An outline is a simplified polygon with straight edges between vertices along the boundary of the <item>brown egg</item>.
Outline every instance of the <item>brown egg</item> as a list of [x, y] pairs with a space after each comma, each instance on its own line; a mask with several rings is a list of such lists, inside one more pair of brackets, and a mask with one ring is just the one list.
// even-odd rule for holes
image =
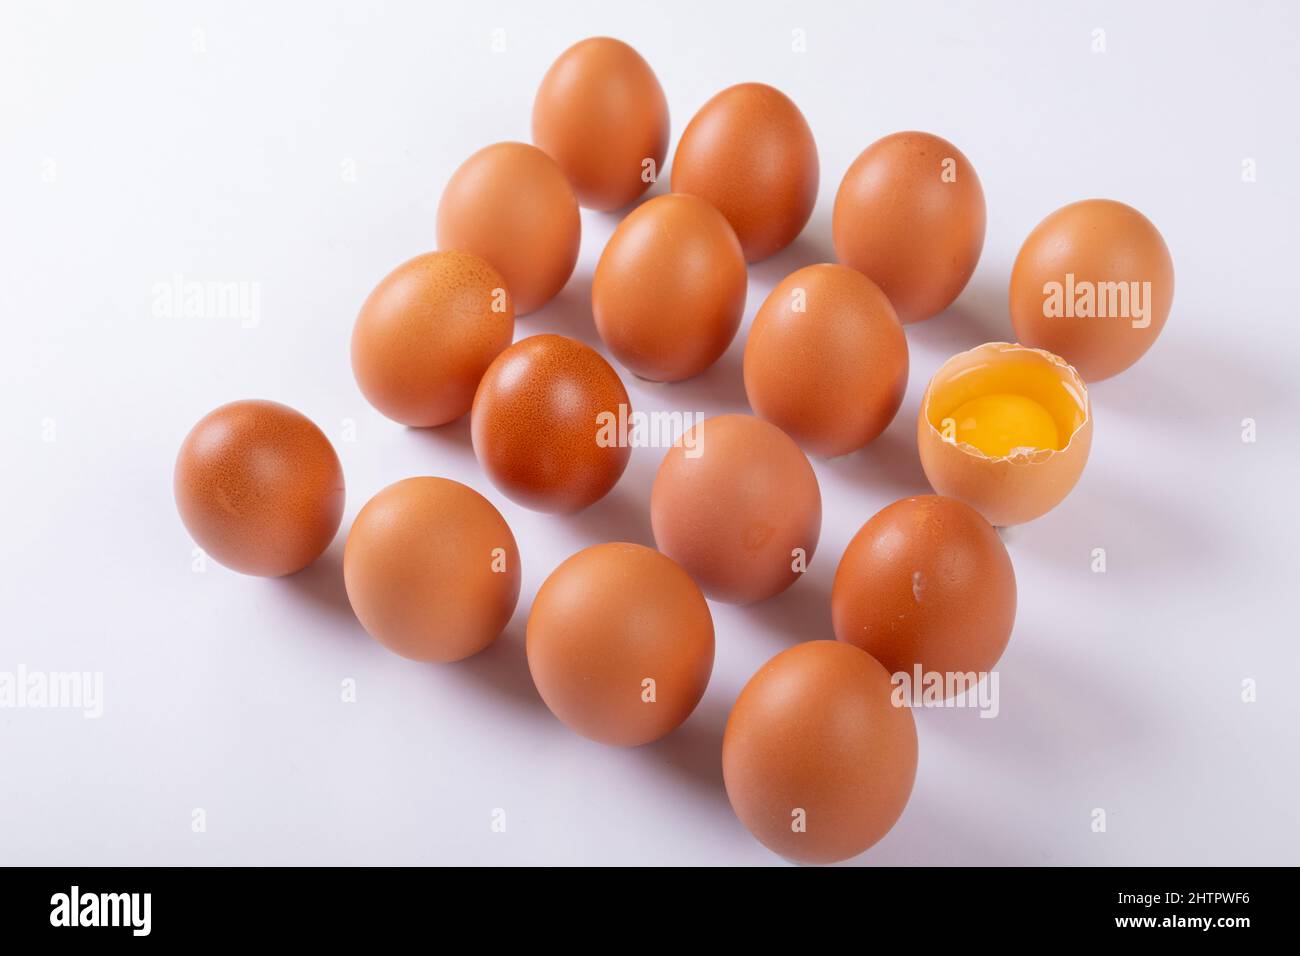
[[880, 840], [899, 818], [910, 796], [917, 767], [917, 738], [911, 709], [893, 704], [890, 675], [874, 658], [850, 645], [829, 641], [812, 641], [793, 646], [767, 662], [744, 687], [727, 722], [723, 745], [723, 774], [728, 797], [738, 818], [762, 844], [787, 859], [807, 863], [831, 863], [857, 856]]
[[338, 530], [344, 508], [345, 486], [340, 462], [329, 440], [311, 420], [288, 406], [269, 401], [245, 400], [222, 405], [201, 419], [187, 435], [179, 451], [174, 472], [174, 495], [182, 521], [195, 542], [217, 562], [240, 573], [269, 577], [288, 575], [305, 568], [324, 552]]
[[501, 276], [485, 260], [468, 253], [449, 251], [420, 255], [399, 266], [378, 285], [364, 303], [353, 330], [351, 353], [354, 375], [366, 399], [387, 417], [412, 427], [431, 427], [451, 422], [469, 411], [479, 381], [490, 362], [512, 342], [515, 315]]
[[750, 329], [744, 354], [744, 380], [749, 402], [759, 416], [776, 425], [813, 453], [831, 458], [857, 450], [876, 438], [891, 422], [901, 404], [908, 378], [908, 351], [905, 335], [888, 299], [874, 283], [859, 272], [840, 265], [820, 264], [799, 269], [779, 283], [760, 307]]
[[478, 492], [453, 480], [436, 477], [418, 477], [402, 480], [380, 491], [363, 508], [350, 528], [344, 556], [345, 585], [353, 610], [369, 634], [388, 649], [411, 660], [446, 662], [464, 659], [486, 648], [503, 630], [514, 612], [520, 589], [520, 560], [514, 536], [498, 510]]
[[621, 209], [642, 194], [656, 180], [667, 151], [669, 136], [668, 103], [652, 68], [630, 45], [606, 36], [581, 40], [563, 52], [544, 76], [532, 108], [533, 142], [553, 158], [567, 176], [582, 206], [602, 210]]
[[687, 125], [676, 150], [671, 171], [672, 191], [700, 196], [721, 211], [733, 227], [748, 261], [754, 262], [770, 256], [791, 243], [807, 223], [815, 204], [819, 178], [818, 156], [813, 136], [804, 116], [787, 96], [769, 85], [746, 83], [727, 88], [708, 101]]
[[631, 409], [626, 390], [614, 369], [594, 349], [564, 336], [545, 334], [522, 339], [502, 352], [484, 374], [476, 394], [471, 415], [472, 442], [478, 461], [494, 484], [511, 499], [531, 509], [548, 512], [575, 512], [599, 500], [615, 485], [627, 465], [631, 450], [618, 434], [617, 422], [630, 421]]
[[554, 715], [573, 731], [600, 743], [634, 747], [664, 737], [690, 716], [706, 689], [714, 660], [714, 632], [708, 604], [688, 575], [671, 560], [653, 549], [630, 543], [607, 543], [589, 547], [568, 558], [545, 580], [534, 601], [527, 625], [527, 655], [530, 670], [540, 695]]
[[935, 492], [967, 502], [995, 526], [1015, 525], [1037, 518], [1057, 506], [1077, 483], [1089, 455], [1093, 425], [1087, 387], [1077, 372], [1060, 358], [1044, 351], [1007, 343], [989, 343], [955, 356], [942, 365], [926, 388], [918, 420], [918, 450], [923, 468]]
[[985, 236], [986, 210], [983, 189], [972, 165], [958, 148], [940, 137], [921, 132], [899, 132], [873, 143], [851, 164], [840, 185], [834, 204], [832, 228], [836, 253], [841, 262], [868, 275], [886, 293], [903, 323], [927, 319], [948, 307], [966, 286], [979, 260]]
[[1010, 281], [1010, 311], [1017, 338], [1025, 345], [1041, 348], [1064, 358], [1089, 382], [1099, 381], [1124, 371], [1144, 355], [1162, 331], [1171, 308], [1174, 291], [1174, 268], [1168, 248], [1156, 227], [1135, 208], [1110, 200], [1095, 199], [1072, 203], [1051, 214], [1030, 233], [1016, 258]]
[[983, 675], [994, 667], [1007, 645], [1015, 619], [1016, 585], [1012, 562], [997, 532], [977, 511], [957, 499], [930, 495], [905, 498], [884, 508], [863, 525], [847, 547], [837, 569], [832, 592], [833, 625], [838, 639], [867, 651], [889, 671], [913, 676], [918, 665], [923, 673]]
[[505, 142], [488, 146], [473, 154], [456, 170], [443, 191], [437, 214], [438, 248], [468, 252], [482, 257], [504, 276], [518, 315], [525, 315], [543, 306], [563, 288], [576, 264], [580, 240], [580, 220], [577, 202], [565, 175], [548, 155], [530, 144]]
[[592, 305], [597, 331], [614, 356], [637, 376], [655, 381], [676, 381], [694, 376], [716, 362], [732, 341], [742, 317], [748, 287], [745, 258], [734, 233], [724, 217], [704, 200], [691, 195], [671, 194], [652, 199], [632, 211], [619, 225], [607, 244], [596, 267], [592, 290]]
[[664, 457], [652, 488], [651, 515], [657, 548], [679, 563], [711, 598], [734, 604], [749, 604], [772, 596], [788, 588], [810, 564], [819, 538], [821, 522], [821, 497], [815, 473], [799, 446], [776, 426], [749, 415], [730, 414], [708, 419], [687, 432]]

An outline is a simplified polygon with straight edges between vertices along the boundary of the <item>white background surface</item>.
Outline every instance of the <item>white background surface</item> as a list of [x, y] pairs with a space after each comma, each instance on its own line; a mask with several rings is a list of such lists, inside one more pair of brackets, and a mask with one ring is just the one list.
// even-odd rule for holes
[[[1179, 288], [1164, 337], [1137, 367], [1094, 388], [1095, 446], [1079, 487], [1058, 510], [1007, 535], [1021, 590], [1016, 632], [1001, 665], [1001, 716], [982, 721], [973, 710], [919, 711], [920, 767], [911, 803], [896, 828], [857, 864], [1297, 863], [1296, 661], [1298, 146], [1295, 112], [1300, 14], [1285, 4], [590, 4], [542, 12], [540, 4], [4, 3], [0, 20], [0, 448], [0, 670], [103, 671], [104, 717], [65, 710], [0, 710], [0, 863], [779, 863], [732, 816], [721, 784], [719, 744], [729, 705], [760, 663], [797, 640], [830, 637], [829, 588], [840, 552], [861, 523], [892, 499], [926, 491], [912, 431], [927, 378], [954, 351], [1011, 336], [1005, 297], [1011, 261], [1033, 224], [1065, 202], [1100, 195], [1136, 204], [1161, 228], [1174, 256]], [[392, 266], [433, 246], [436, 200], [451, 170], [482, 144], [528, 137], [532, 95], [546, 67], [570, 42], [601, 32], [631, 41], [656, 69], [672, 107], [673, 141], [706, 98], [735, 81], [766, 80], [803, 108], [819, 144], [823, 186], [813, 220], [793, 247], [752, 269], [745, 325], [776, 280], [799, 266], [828, 259], [833, 192], [853, 156], [881, 134], [916, 127], [958, 143], [981, 174], [990, 214], [985, 252], [969, 288], [949, 313], [907, 330], [912, 362], [907, 399], [891, 429], [863, 453], [817, 465], [827, 519], [808, 575], [782, 596], [747, 610], [713, 605], [719, 647], [713, 681], [696, 714], [664, 742], [631, 751], [606, 748], [570, 734], [539, 702], [527, 673], [521, 635], [533, 592], [561, 558], [594, 541], [651, 541], [647, 496], [662, 451], [640, 448], [613, 494], [574, 519], [532, 514], [503, 499], [475, 466], [466, 421], [423, 434], [389, 422], [365, 404], [349, 372], [348, 337], [360, 301]], [[455, 666], [415, 665], [384, 652], [352, 618], [342, 586], [341, 553], [350, 519], [380, 487], [416, 473], [452, 476], [488, 494], [514, 528], [524, 560], [523, 594], [511, 628], [487, 653]], [[281, 400], [312, 416], [336, 443], [349, 483], [345, 526], [321, 562], [290, 580], [247, 579], [213, 564], [198, 574], [170, 492], [173, 458], [186, 431], [213, 406], [248, 396]], [[717, 367], [690, 383], [657, 387], [624, 376], [635, 408], [718, 412], [743, 408], [742, 333]], [[616, 219], [584, 210], [582, 256], [570, 285], [550, 307], [518, 322], [516, 336], [556, 330], [597, 345], [588, 302], [591, 271]], [[155, 317], [154, 285], [185, 279], [259, 283], [260, 322]], [[1091, 832], [1093, 808], [1108, 811], [1107, 833]], [[506, 809], [507, 832], [490, 832], [493, 809]], [[1242, 442], [1242, 419], [1258, 421], [1258, 441]], [[1242, 680], [1257, 681], [1258, 702], [1242, 703]], [[1096, 547], [1107, 549], [1108, 572], [1091, 572]], [[346, 678], [357, 681], [357, 703], [339, 701]], [[806, 30], [807, 53], [791, 52], [793, 29]], [[207, 812], [207, 832], [191, 832], [193, 809]], [[1258, 182], [1241, 181], [1245, 157], [1257, 162]], [[1105, 29], [1107, 52], [1092, 53], [1093, 29]]]

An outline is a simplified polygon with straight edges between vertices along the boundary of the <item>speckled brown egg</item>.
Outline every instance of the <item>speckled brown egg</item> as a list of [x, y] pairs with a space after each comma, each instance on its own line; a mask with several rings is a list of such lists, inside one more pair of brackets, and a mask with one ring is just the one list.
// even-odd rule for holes
[[708, 419], [686, 432], [664, 457], [652, 488], [651, 517], [657, 547], [680, 564], [711, 598], [729, 603], [748, 604], [773, 596], [791, 586], [813, 559], [821, 528], [821, 497], [815, 473], [799, 446], [776, 426], [749, 415], [730, 414]]
[[512, 342], [514, 323], [513, 306], [501, 275], [480, 257], [468, 253], [449, 251], [424, 254], [402, 264], [380, 282], [364, 303], [353, 330], [351, 353], [354, 375], [366, 399], [388, 418], [413, 427], [438, 426], [452, 421], [469, 412], [478, 383], [491, 361]]
[[747, 272], [743, 252], [727, 220], [702, 198], [683, 194], [671, 194], [649, 200], [626, 216], [611, 236], [595, 269], [591, 303], [598, 333], [614, 356], [637, 376], [654, 381], [677, 381], [696, 375], [714, 363], [731, 343], [742, 319], [747, 289]]
[[498, 510], [482, 495], [459, 482], [439, 477], [413, 477], [384, 488], [363, 507], [350, 529], [344, 556], [344, 579], [349, 600], [362, 626], [382, 645], [407, 659], [448, 663], [468, 657], [486, 648], [508, 624], [517, 603], [521, 581], [520, 559], [514, 536]]
[[514, 141], [490, 145], [473, 154], [455, 171], [443, 191], [437, 214], [438, 249], [470, 252], [486, 260], [504, 277], [518, 315], [525, 315], [543, 306], [564, 287], [577, 261], [581, 228], [577, 201], [568, 180], [554, 160], [535, 146]]
[[539, 588], [528, 619], [526, 646], [529, 667], [539, 693], [551, 711], [572, 730], [599, 743], [634, 747], [664, 737], [691, 714], [707, 687], [714, 658], [714, 633], [710, 611], [703, 595], [685, 571], [661, 553], [636, 543], [607, 543], [585, 548], [559, 565]]
[[291, 574], [307, 566], [327, 548], [339, 528], [344, 506], [344, 478], [338, 457], [326, 436], [311, 420], [290, 407], [270, 401], [246, 400], [223, 405], [202, 418], [184, 439], [174, 470], [174, 493], [181, 519], [197, 544], [220, 564], [245, 574], [271, 577]]
[[621, 209], [642, 194], [656, 180], [667, 151], [669, 136], [669, 106], [651, 66], [628, 44], [606, 36], [582, 39], [561, 54], [544, 76], [533, 105], [532, 126], [534, 143], [554, 159], [567, 176], [582, 206], [601, 210]]
[[899, 132], [880, 139], [861, 153], [846, 171], [835, 199], [832, 226], [835, 249], [840, 262], [866, 274], [885, 292], [903, 323], [927, 319], [948, 307], [966, 286], [979, 260], [985, 236], [986, 208], [981, 184], [972, 165], [957, 147], [936, 135], [920, 132]]
[[671, 181], [673, 191], [700, 196], [722, 212], [734, 229], [748, 261], [754, 262], [772, 255], [792, 242], [808, 221], [814, 206], [820, 177], [816, 142], [802, 113], [784, 93], [763, 83], [744, 83], [727, 88], [708, 101], [691, 120], [682, 135], [672, 162]]
[[1174, 270], [1170, 253], [1158, 229], [1139, 211], [1122, 203], [1099, 198], [1069, 204], [1046, 217], [1028, 236], [1015, 260], [1010, 282], [1010, 311], [1018, 342], [1064, 357], [1089, 383], [1108, 378], [1130, 367], [1150, 349], [1166, 323], [1174, 295]]
[[903, 399], [908, 377], [908, 349], [903, 329], [887, 297], [870, 279], [853, 269], [832, 263], [801, 268], [780, 281], [759, 309], [749, 330], [744, 357], [744, 381], [750, 404], [760, 417], [778, 426], [809, 451], [829, 458], [862, 448], [880, 434], [893, 419]]
[[494, 484], [514, 501], [537, 511], [567, 513], [587, 507], [610, 491], [625, 469], [631, 452], [618, 423], [630, 421], [631, 409], [626, 389], [611, 365], [590, 347], [562, 335], [544, 334], [522, 339], [501, 353], [484, 374], [476, 394], [471, 415], [472, 442], [478, 461]]
[[811, 641], [789, 648], [766, 663], [743, 688], [726, 725], [722, 753], [725, 788], [736, 815], [760, 842], [785, 858], [803, 863], [830, 863], [854, 857], [878, 842], [899, 819], [910, 797], [917, 769], [917, 737], [912, 713], [906, 705], [894, 706], [889, 672], [875, 659], [853, 646], [831, 641]]
[[954, 498], [928, 495], [903, 499], [884, 508], [863, 525], [846, 549], [837, 570], [832, 591], [832, 620], [837, 638], [867, 651], [891, 672], [913, 675], [918, 665], [923, 673], [983, 675], [993, 669], [1009, 641], [1016, 614], [1016, 583], [1012, 562], [997, 532], [976, 510]]

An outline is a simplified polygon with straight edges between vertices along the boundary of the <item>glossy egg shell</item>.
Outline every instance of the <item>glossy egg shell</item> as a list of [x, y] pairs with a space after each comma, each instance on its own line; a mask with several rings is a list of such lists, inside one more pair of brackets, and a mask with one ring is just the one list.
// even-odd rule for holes
[[652, 549], [628, 542], [594, 545], [568, 558], [546, 579], [534, 600], [527, 627], [527, 654], [530, 671], [541, 697], [557, 718], [579, 734], [602, 743], [634, 747], [661, 738], [682, 723], [695, 708], [707, 686], [714, 658], [714, 630], [706, 600], [689, 576], [670, 559]]
[[653, 70], [634, 48], [623, 42], [606, 36], [581, 40], [563, 52], [545, 74], [534, 101], [532, 120], [533, 142], [554, 159], [570, 181], [581, 206], [605, 211], [621, 209], [642, 194], [659, 173], [666, 155], [669, 137], [668, 103]]
[[353, 330], [351, 353], [354, 375], [366, 399], [388, 418], [413, 427], [440, 426], [468, 413], [481, 376], [493, 359], [512, 342], [515, 315], [502, 276], [484, 260], [467, 252], [431, 252], [408, 260], [383, 279], [364, 303]]
[[563, 172], [547, 154], [532, 145], [507, 141], [488, 146], [471, 155], [453, 174], [443, 191], [437, 214], [438, 249], [470, 252], [486, 260], [504, 277], [518, 315], [525, 315], [543, 306], [563, 288], [573, 271], [579, 251], [581, 227], [577, 201]]
[[476, 458], [494, 484], [513, 500], [533, 510], [562, 513], [578, 511], [600, 499], [613, 488], [626, 467], [631, 453], [627, 444], [606, 443], [603, 421], [632, 415], [627, 392], [616, 372], [603, 357], [586, 345], [561, 335], [543, 334], [522, 339], [503, 351], [486, 371], [478, 387], [471, 414], [471, 436]]
[[[1130, 367], [1148, 351], [1162, 331], [1171, 309], [1174, 291], [1174, 270], [1171, 255], [1160, 232], [1142, 213], [1125, 204], [1109, 200], [1095, 199], [1070, 204], [1049, 215], [1027, 237], [1014, 263], [1010, 283], [1010, 308], [1017, 339], [1023, 344], [1040, 348], [1065, 358], [1089, 383], [1106, 379]], [[1064, 293], [1068, 275], [1071, 289], [1089, 283], [1100, 289], [1119, 282], [1140, 290], [1149, 282], [1150, 298], [1141, 317], [1130, 307], [1130, 316], [1045, 315], [1048, 283], [1056, 283]]]
[[683, 132], [671, 165], [671, 190], [700, 196], [721, 211], [734, 228], [748, 262], [762, 260], [790, 244], [806, 225], [815, 204], [819, 179], [818, 155], [813, 135], [801, 111], [783, 92], [762, 83], [744, 83], [722, 90], [699, 110]]
[[350, 529], [344, 556], [344, 579], [349, 600], [361, 624], [380, 644], [403, 657], [420, 661], [451, 662], [473, 655], [488, 646], [506, 626], [517, 604], [521, 579], [520, 558], [514, 535], [497, 509], [482, 495], [461, 483], [440, 477], [416, 477], [402, 480], [380, 491], [363, 507]]
[[938, 136], [921, 132], [900, 132], [873, 143], [856, 158], [843, 177], [834, 202], [832, 230], [838, 261], [866, 274], [887, 294], [902, 323], [924, 320], [947, 308], [966, 286], [978, 262], [985, 238], [986, 210], [982, 185], [971, 163], [957, 147]]
[[840, 265], [822, 264], [801, 268], [780, 281], [759, 309], [749, 330], [744, 357], [744, 381], [749, 401], [756, 414], [781, 428], [809, 451], [827, 458], [845, 454], [867, 445], [890, 424], [902, 401], [908, 378], [908, 348], [903, 329], [887, 297], [871, 280], [855, 270]]
[[271, 577], [291, 574], [307, 566], [326, 550], [338, 530], [344, 508], [345, 486], [340, 462], [328, 438], [310, 419], [290, 407], [270, 401], [246, 400], [223, 405], [202, 418], [184, 439], [174, 469], [174, 495], [182, 521], [197, 544], [218, 563], [245, 574]]
[[727, 414], [703, 421], [665, 454], [652, 488], [651, 519], [656, 545], [689, 573], [709, 597], [729, 603], [748, 604], [771, 597], [792, 585], [814, 557], [821, 526], [821, 497], [815, 473], [799, 446], [777, 427], [747, 414]]
[[912, 713], [907, 706], [894, 706], [889, 672], [869, 655], [851, 645], [830, 641], [813, 641], [795, 645], [766, 663], [745, 685], [728, 718], [723, 743], [723, 771], [726, 790], [735, 814], [760, 842], [785, 858], [806, 863], [830, 863], [854, 857], [878, 842], [900, 817], [909, 799], [917, 768], [917, 737]]
[[678, 381], [695, 375], [712, 365], [730, 345], [741, 322], [747, 291], [747, 270], [741, 246], [726, 219], [704, 200], [685, 194], [671, 194], [651, 199], [633, 210], [618, 226], [603, 251], [595, 271], [592, 292], [592, 307], [598, 333], [618, 361], [638, 376], [654, 381]]
[[832, 591], [832, 619], [837, 638], [867, 651], [891, 672], [912, 675], [919, 664], [922, 673], [984, 673], [992, 670], [1009, 642], [1016, 614], [1016, 582], [1012, 562], [997, 532], [977, 511], [956, 499], [927, 495], [903, 499], [887, 506], [865, 523], [848, 545], [837, 568]]

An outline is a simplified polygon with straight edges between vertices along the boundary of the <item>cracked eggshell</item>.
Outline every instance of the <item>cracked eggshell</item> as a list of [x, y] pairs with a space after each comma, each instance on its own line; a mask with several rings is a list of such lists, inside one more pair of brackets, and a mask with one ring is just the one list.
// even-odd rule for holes
[[[1092, 441], [1093, 419], [1087, 388], [1079, 373], [1061, 358], [1045, 351], [1011, 343], [988, 343], [952, 357], [934, 374], [924, 394], [918, 419], [918, 449], [922, 467], [933, 489], [939, 494], [957, 498], [972, 506], [995, 527], [1017, 525], [1040, 517], [1062, 502], [1079, 480], [1087, 460]], [[1031, 379], [1041, 402], [1059, 410], [1070, 426], [1059, 430], [1070, 437], [1061, 450], [1044, 449], [1002, 457], [990, 457], [969, 444], [945, 440], [942, 431], [944, 416], [987, 389], [988, 376], [999, 374], [1006, 364], [1019, 364]]]
[[706, 600], [689, 575], [667, 556], [636, 543], [612, 543], [590, 546], [567, 559], [552, 572], [537, 593], [528, 619], [526, 645], [529, 669], [541, 697], [555, 716], [572, 730], [595, 741], [616, 746], [637, 746], [663, 737], [688, 718], [705, 692], [714, 661], [714, 629]]
[[889, 672], [870, 655], [846, 643], [819, 640], [798, 644], [772, 658], [747, 683], [732, 709], [724, 734], [722, 761], [726, 793], [738, 818], [762, 844], [787, 859], [807, 863], [832, 863], [856, 856], [878, 842], [900, 818], [912, 791], [917, 765], [917, 733], [909, 706], [895, 706]]
[[831, 597], [833, 626], [838, 639], [867, 651], [891, 672], [912, 674], [918, 664], [923, 673], [986, 673], [994, 668], [1010, 638], [1016, 613], [1016, 581], [1011, 559], [996, 530], [975, 509], [953, 498], [929, 495], [902, 499], [884, 508], [864, 524], [848, 545], [836, 571]]
[[402, 480], [380, 491], [361, 509], [349, 533], [344, 556], [344, 581], [349, 601], [364, 629], [382, 645], [404, 658], [421, 661], [450, 662], [469, 657], [487, 647], [504, 629], [515, 609], [520, 589], [520, 560], [515, 538], [500, 512], [478, 492], [454, 480], [436, 477], [416, 477]]

